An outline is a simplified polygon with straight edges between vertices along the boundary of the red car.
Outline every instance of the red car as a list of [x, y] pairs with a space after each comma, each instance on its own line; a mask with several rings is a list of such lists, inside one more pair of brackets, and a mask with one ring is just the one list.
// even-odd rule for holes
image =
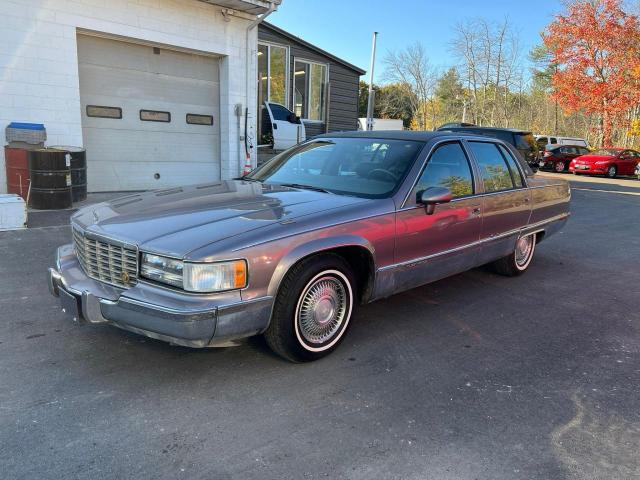
[[569, 166], [572, 160], [578, 157], [589, 154], [590, 152], [588, 148], [582, 146], [564, 145], [547, 145], [539, 163], [540, 170], [541, 169], [553, 170], [557, 172], [564, 172], [569, 170]]
[[614, 178], [618, 175], [633, 175], [637, 164], [640, 162], [640, 153], [634, 150], [619, 148], [605, 148], [579, 157], [570, 162], [569, 170], [575, 174], [605, 175], [610, 178]]

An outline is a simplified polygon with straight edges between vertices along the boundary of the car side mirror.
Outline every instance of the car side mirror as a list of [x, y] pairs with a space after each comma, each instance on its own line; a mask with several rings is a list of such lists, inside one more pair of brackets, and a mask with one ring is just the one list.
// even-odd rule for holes
[[287, 119], [290, 123], [299, 124], [300, 122], [300, 117], [296, 116], [294, 113], [290, 113], [287, 118]]
[[425, 206], [427, 216], [434, 213], [436, 204], [449, 203], [453, 198], [452, 192], [448, 188], [442, 187], [430, 187], [417, 193], [417, 197], [416, 202], [421, 205]]

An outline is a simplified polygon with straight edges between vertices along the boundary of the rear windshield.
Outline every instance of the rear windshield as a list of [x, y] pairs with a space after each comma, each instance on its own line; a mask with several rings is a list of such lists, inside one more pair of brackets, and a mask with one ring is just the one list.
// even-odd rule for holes
[[363, 138], [324, 138], [308, 142], [278, 155], [250, 174], [246, 178], [270, 184], [290, 185], [301, 188], [321, 189], [334, 193], [369, 198], [384, 198], [393, 194], [398, 188], [424, 145], [422, 142], [398, 140]]
[[515, 133], [514, 136], [515, 136], [516, 148], [526, 150], [537, 150], [537, 145], [533, 135], [530, 133]]

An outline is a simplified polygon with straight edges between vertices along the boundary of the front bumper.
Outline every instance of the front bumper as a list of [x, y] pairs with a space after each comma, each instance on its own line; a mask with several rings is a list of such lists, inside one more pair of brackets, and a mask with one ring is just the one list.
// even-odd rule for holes
[[573, 165], [570, 165], [569, 170], [571, 172], [573, 172], [577, 174], [583, 174], [602, 175], [606, 173], [607, 172], [606, 168], [602, 168], [593, 166], [589, 166], [585, 169], [581, 168], [577, 168]]
[[273, 300], [272, 296], [243, 301], [239, 291], [205, 295], [188, 294], [142, 281], [132, 288], [126, 289], [111, 286], [88, 277], [81, 268], [73, 251], [72, 244], [58, 248], [55, 270], [49, 267], [48, 280], [50, 293], [59, 299], [64, 312], [77, 324], [110, 324], [126, 330], [175, 344], [192, 347], [222, 346], [232, 344], [238, 340], [264, 331], [268, 326]]

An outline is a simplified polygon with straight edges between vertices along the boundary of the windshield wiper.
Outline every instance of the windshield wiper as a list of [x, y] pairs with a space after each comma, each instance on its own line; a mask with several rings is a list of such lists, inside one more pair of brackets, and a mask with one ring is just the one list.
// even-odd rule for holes
[[325, 193], [333, 193], [329, 191], [320, 187], [318, 187], [310, 185], [295, 183], [280, 183], [281, 186], [294, 188], [311, 190], [320, 192]]
[[236, 177], [238, 178], [234, 178], [234, 180], [238, 180], [250, 182], [263, 183], [261, 180], [256, 179], [249, 177]]

